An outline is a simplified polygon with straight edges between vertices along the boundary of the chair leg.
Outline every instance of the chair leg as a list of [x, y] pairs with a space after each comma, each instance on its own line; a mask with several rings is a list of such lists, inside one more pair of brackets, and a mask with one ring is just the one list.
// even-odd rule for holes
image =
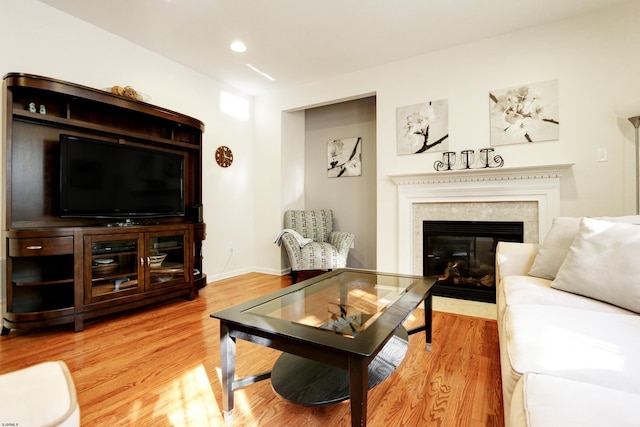
[[297, 282], [298, 276], [298, 271], [294, 271], [292, 270], [290, 274], [292, 280], [292, 284], [295, 284]]

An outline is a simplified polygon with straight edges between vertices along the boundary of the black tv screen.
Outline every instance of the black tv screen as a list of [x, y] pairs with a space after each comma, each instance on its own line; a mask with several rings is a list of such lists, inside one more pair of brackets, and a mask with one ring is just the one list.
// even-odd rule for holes
[[130, 145], [107, 142], [62, 134], [60, 138], [60, 217], [88, 217], [111, 218], [184, 216], [184, 156], [173, 153], [142, 148]]

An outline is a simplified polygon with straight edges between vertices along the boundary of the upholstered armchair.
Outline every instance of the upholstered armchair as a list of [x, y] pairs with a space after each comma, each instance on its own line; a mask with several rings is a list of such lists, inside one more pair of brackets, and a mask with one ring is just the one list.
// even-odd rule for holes
[[311, 211], [297, 210], [287, 210], [284, 216], [284, 228], [275, 243], [283, 243], [290, 260], [292, 283], [296, 283], [299, 270], [329, 270], [346, 267], [348, 252], [354, 241], [355, 235], [347, 232], [333, 231], [333, 215], [331, 210], [315, 210]]

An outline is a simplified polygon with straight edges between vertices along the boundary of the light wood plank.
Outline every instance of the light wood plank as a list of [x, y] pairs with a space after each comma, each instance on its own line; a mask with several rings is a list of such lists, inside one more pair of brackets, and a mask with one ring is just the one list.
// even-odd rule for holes
[[[289, 285], [290, 278], [252, 273], [209, 284], [194, 301], [178, 300], [153, 307], [132, 311], [87, 322], [84, 332], [75, 333], [70, 325], [31, 331], [12, 331], [10, 335], [0, 339], [0, 374], [48, 360], [64, 360], [70, 368], [78, 393], [82, 425], [191, 426], [222, 426], [219, 339], [219, 322], [208, 316], [213, 312]], [[398, 369], [385, 381], [369, 392], [368, 426], [503, 426], [497, 324], [492, 320], [434, 312], [433, 352], [425, 351], [424, 332], [410, 336], [407, 356]], [[313, 408], [296, 406], [276, 397], [268, 380], [235, 392], [234, 426], [350, 426], [349, 401], [330, 406]], [[279, 355], [278, 351], [238, 340], [237, 375], [241, 377], [269, 370]], [[424, 313], [418, 309], [405, 323], [407, 329], [420, 324]]]

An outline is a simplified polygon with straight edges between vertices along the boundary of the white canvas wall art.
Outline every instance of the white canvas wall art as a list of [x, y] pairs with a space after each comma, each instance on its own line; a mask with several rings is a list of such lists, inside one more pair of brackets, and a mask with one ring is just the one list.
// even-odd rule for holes
[[424, 103], [401, 107], [397, 108], [396, 112], [397, 134], [397, 155], [417, 154], [425, 152], [439, 152], [449, 150], [448, 109], [448, 100], [444, 99]]
[[362, 173], [361, 168], [362, 137], [355, 137], [353, 138], [329, 140], [327, 144], [328, 160], [328, 177], [332, 178], [341, 177], [361, 176]]
[[542, 141], [557, 140], [559, 136], [558, 97], [558, 80], [551, 80], [542, 82], [491, 91], [489, 95], [491, 114], [490, 118], [491, 130], [491, 145], [494, 146]]

